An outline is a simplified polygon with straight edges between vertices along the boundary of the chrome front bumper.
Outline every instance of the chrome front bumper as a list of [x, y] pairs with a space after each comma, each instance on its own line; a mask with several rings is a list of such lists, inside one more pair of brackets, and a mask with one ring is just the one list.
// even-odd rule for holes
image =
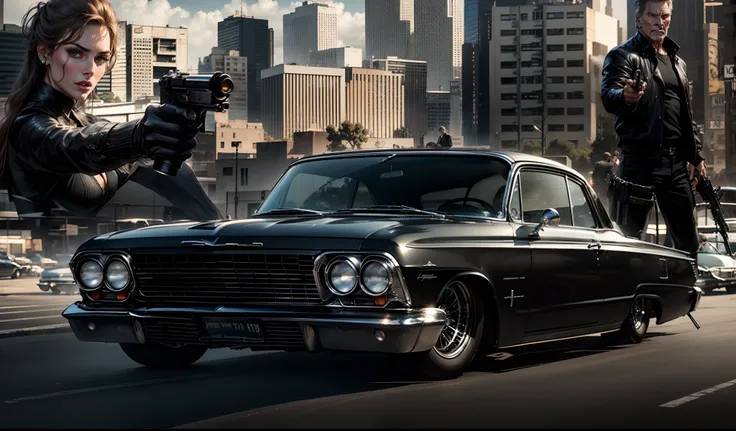
[[[159, 321], [185, 321], [198, 331], [193, 343], [213, 347], [242, 346], [268, 349], [270, 343], [268, 329], [269, 324], [289, 324], [298, 325], [303, 343], [297, 343], [303, 348], [310, 351], [325, 349], [391, 353], [409, 353], [429, 350], [435, 345], [445, 322], [446, 314], [443, 310], [434, 308], [365, 310], [332, 309], [321, 311], [229, 307], [222, 306], [210, 307], [146, 307], [128, 310], [92, 308], [78, 302], [69, 306], [61, 315], [68, 320], [77, 338], [81, 341], [119, 343], [144, 343], [151, 338], [146, 332], [147, 324]], [[204, 336], [202, 321], [203, 317], [222, 317], [256, 319], [267, 327], [264, 342], [252, 343], [246, 340], [214, 340]], [[171, 343], [177, 342], [176, 333], [171, 333]], [[166, 342], [157, 338], [157, 342]]]

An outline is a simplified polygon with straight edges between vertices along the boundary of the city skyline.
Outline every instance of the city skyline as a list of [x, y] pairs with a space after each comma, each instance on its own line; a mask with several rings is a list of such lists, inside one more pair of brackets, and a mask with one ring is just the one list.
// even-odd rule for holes
[[[190, 69], [197, 69], [199, 59], [211, 54], [211, 48], [217, 45], [217, 23], [242, 9], [240, 0], [147, 0], [110, 0], [116, 10], [119, 19], [140, 25], [182, 26], [188, 28], [191, 34], [196, 34], [197, 38], [191, 38], [189, 45], [189, 54], [187, 63]], [[338, 16], [338, 46], [348, 46], [361, 48], [365, 54], [365, 0], [320, 0], [337, 8]], [[244, 15], [269, 20], [269, 28], [274, 28], [274, 64], [283, 63], [283, 15], [294, 11], [301, 1], [281, 0], [244, 0], [242, 4]], [[6, 23], [20, 24], [22, 17], [38, 0], [16, 0], [5, 4], [4, 18]], [[623, 2], [620, 9], [614, 6], [614, 17], [620, 20], [622, 27], [626, 25], [626, 7]]]

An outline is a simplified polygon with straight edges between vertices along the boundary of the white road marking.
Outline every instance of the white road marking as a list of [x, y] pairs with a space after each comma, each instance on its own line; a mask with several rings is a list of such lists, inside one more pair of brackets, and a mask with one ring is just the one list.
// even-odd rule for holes
[[0, 330], [0, 336], [13, 333], [20, 332], [36, 332], [49, 329], [69, 328], [71, 331], [71, 328], [68, 323], [62, 323], [64, 324], [45, 325], [33, 327], [17, 328], [5, 330]]
[[50, 305], [48, 304], [39, 304], [35, 305], [22, 305], [8, 306], [4, 306], [0, 307], [0, 310], [5, 309], [10, 309], [27, 308], [44, 307]]
[[55, 317], [62, 317], [60, 313], [58, 316], [56, 315], [49, 315], [34, 317], [28, 317], [20, 318], [8, 319], [0, 320], [0, 324], [1, 323], [20, 321], [30, 320], [47, 319], [53, 318]]
[[695, 400], [706, 395], [731, 386], [736, 384], [736, 379], [729, 381], [703, 390], [675, 400], [669, 402], [664, 404], [660, 405], [660, 407], [665, 407], [672, 408], [677, 407], [688, 402]]
[[106, 390], [128, 388], [132, 387], [149, 385], [174, 382], [212, 377], [214, 375], [201, 375], [197, 376], [187, 376], [140, 381], [86, 388], [62, 391], [39, 395], [18, 398], [10, 400], [4, 401], [5, 404], [12, 404], [24, 401], [31, 401], [63, 396], [102, 391]]
[[68, 307], [55, 307], [53, 308], [40, 309], [30, 310], [6, 311], [0, 311], [0, 316], [2, 316], [12, 314], [31, 313], [35, 313], [49, 311], [54, 311], [63, 310], [67, 308]]

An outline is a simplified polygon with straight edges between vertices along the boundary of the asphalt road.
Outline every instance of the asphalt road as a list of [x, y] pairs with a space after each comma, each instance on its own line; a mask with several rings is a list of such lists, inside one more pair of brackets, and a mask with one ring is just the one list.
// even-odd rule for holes
[[0, 279], [0, 339], [7, 337], [30, 333], [37, 333], [64, 330], [68, 330], [69, 326], [66, 320], [61, 316], [61, 312], [70, 304], [82, 297], [78, 295], [56, 294], [41, 291], [36, 284], [38, 277], [22, 277], [17, 279]]
[[218, 350], [208, 352], [198, 364], [188, 370], [154, 371], [139, 367], [126, 358], [117, 345], [80, 343], [69, 333], [0, 338], [0, 427], [75, 428], [229, 427], [234, 428], [456, 428], [470, 427], [621, 428], [732, 428], [736, 418], [736, 294], [705, 297], [694, 315], [702, 327], [698, 332], [687, 318], [650, 328], [650, 336], [638, 345], [607, 349], [596, 336], [544, 345], [544, 350], [516, 349], [511, 357], [485, 359], [478, 368], [453, 381], [422, 383], [404, 381], [391, 360], [381, 356], [320, 354]]

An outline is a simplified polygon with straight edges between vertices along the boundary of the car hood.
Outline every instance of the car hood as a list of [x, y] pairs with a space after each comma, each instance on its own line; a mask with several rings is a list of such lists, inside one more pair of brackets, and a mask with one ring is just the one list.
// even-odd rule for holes
[[736, 260], [728, 256], [724, 255], [715, 254], [707, 253], [699, 253], [697, 257], [697, 261], [698, 265], [706, 268], [719, 267], [732, 267], [736, 266]]
[[[238, 244], [243, 248], [272, 249], [300, 249], [307, 250], [331, 248], [349, 250], [358, 250], [363, 241], [373, 233], [397, 227], [407, 223], [428, 222], [428, 219], [407, 217], [332, 217], [291, 216], [287, 217], [261, 217], [238, 220], [222, 220], [203, 223], [199, 222], [176, 223], [151, 226], [111, 233], [96, 238], [83, 248], [121, 249], [134, 248], [177, 248], [183, 246], [182, 242], [199, 242], [203, 245], [213, 246], [229, 243]], [[105, 244], [98, 244], [102, 240]]]
[[54, 278], [52, 279], [72, 277], [72, 273], [70, 268], [66, 267], [61, 267], [63, 268], [45, 269], [42, 273], [40, 278]]

